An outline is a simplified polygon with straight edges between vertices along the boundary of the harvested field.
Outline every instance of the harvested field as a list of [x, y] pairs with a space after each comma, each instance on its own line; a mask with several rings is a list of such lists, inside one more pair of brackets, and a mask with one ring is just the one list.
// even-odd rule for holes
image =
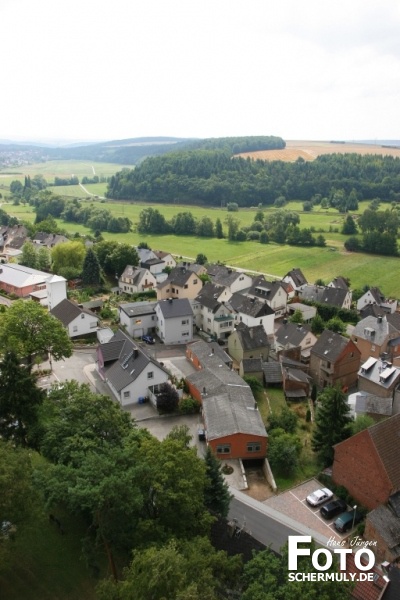
[[289, 162], [293, 162], [300, 158], [309, 161], [314, 160], [318, 155], [337, 153], [348, 153], [388, 155], [396, 157], [400, 157], [400, 148], [394, 147], [384, 147], [381, 145], [365, 144], [348, 142], [349, 143], [314, 141], [286, 141], [286, 148], [279, 150], [268, 150], [244, 153], [239, 155], [245, 158], [249, 157], [255, 160], [264, 160], [269, 161], [280, 160]]

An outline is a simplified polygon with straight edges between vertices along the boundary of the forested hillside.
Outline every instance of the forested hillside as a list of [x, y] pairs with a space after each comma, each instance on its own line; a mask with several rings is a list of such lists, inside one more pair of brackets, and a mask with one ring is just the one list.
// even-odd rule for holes
[[278, 197], [282, 197], [286, 200], [309, 200], [316, 195], [329, 198], [336, 194], [346, 197], [352, 194], [356, 200], [367, 199], [400, 200], [400, 159], [382, 155], [335, 154], [320, 156], [310, 163], [299, 158], [295, 163], [256, 161], [232, 156], [232, 150], [196, 149], [169, 153], [163, 156], [148, 158], [134, 170], [125, 169], [111, 178], [107, 193], [108, 198], [141, 201], [196, 204], [200, 203], [216, 206], [224, 205], [229, 202], [235, 202], [240, 206], [272, 205]]

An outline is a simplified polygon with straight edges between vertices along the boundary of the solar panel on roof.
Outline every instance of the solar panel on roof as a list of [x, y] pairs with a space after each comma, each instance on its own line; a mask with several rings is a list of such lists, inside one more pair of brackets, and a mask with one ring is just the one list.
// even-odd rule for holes
[[365, 371], [367, 371], [377, 362], [377, 358], [371, 357], [367, 359], [367, 361], [360, 367]]

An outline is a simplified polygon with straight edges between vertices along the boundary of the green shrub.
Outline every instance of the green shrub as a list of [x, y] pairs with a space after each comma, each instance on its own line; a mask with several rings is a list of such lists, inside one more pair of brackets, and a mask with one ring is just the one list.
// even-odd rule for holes
[[182, 398], [179, 403], [179, 411], [183, 414], [195, 414], [200, 412], [200, 403], [195, 399], [191, 397], [186, 397], [188, 398]]

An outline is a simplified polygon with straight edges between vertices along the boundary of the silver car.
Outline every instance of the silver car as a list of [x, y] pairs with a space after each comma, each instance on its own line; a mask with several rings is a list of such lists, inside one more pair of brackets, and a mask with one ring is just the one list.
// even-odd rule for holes
[[315, 507], [320, 505], [329, 500], [333, 497], [333, 492], [326, 488], [322, 488], [315, 491], [306, 498], [308, 504]]

